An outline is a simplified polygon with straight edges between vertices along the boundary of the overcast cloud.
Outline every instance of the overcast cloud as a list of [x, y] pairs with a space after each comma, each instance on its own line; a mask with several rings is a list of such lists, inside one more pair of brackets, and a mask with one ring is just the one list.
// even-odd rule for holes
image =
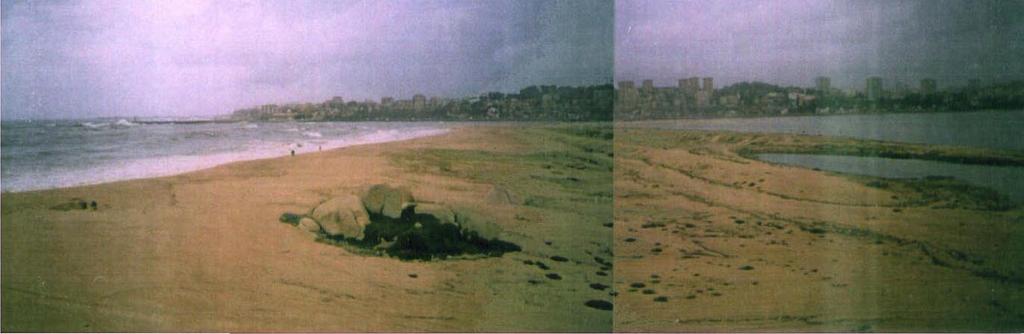
[[613, 74], [613, 2], [494, 1], [89, 1], [4, 1], [2, 8], [2, 118], [59, 118], [105, 116], [208, 115], [228, 113], [234, 109], [264, 103], [321, 101], [338, 94], [347, 100], [384, 97], [409, 98], [413, 93], [458, 97], [494, 90], [511, 91], [533, 84], [579, 85], [611, 82]]
[[1024, 1], [988, 1], [974, 0], [952, 1], [885, 1], [867, 0], [831, 1], [816, 0], [748, 1], [718, 0], [714, 1], [619, 1], [616, 5], [616, 78], [629, 80], [654, 79], [658, 85], [674, 85], [677, 79], [692, 76], [712, 76], [719, 87], [740, 81], [762, 81], [786, 85], [811, 86], [815, 76], [831, 76], [834, 86], [862, 89], [866, 76], [881, 75], [888, 85], [899, 80], [915, 88], [921, 78], [936, 78], [940, 86], [963, 85], [972, 77], [987, 81], [1024, 80]]

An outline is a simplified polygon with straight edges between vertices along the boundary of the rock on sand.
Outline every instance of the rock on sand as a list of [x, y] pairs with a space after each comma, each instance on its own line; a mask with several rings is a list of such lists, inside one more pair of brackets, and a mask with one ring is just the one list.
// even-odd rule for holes
[[321, 230], [321, 226], [314, 220], [310, 218], [306, 217], [300, 220], [297, 226], [300, 230], [312, 233], [316, 233]]
[[371, 223], [369, 216], [364, 208], [363, 202], [357, 196], [351, 195], [344, 195], [333, 198], [317, 206], [311, 213], [311, 217], [317, 221], [323, 229], [326, 235], [334, 237], [343, 236], [363, 240], [365, 227]]
[[450, 208], [446, 206], [438, 204], [417, 204], [415, 210], [416, 214], [424, 214], [432, 216], [437, 219], [440, 224], [456, 224], [456, 213]]
[[486, 240], [496, 239], [501, 235], [501, 230], [494, 221], [494, 219], [475, 210], [464, 207], [453, 208], [456, 219], [456, 223], [463, 229], [464, 233], [472, 232], [477, 234], [480, 237]]
[[500, 186], [493, 186], [486, 196], [486, 200], [488, 204], [503, 205], [518, 205], [520, 202], [517, 196], [515, 196], [512, 192], [505, 188]]
[[372, 214], [379, 214], [394, 219], [401, 218], [402, 212], [417, 205], [410, 191], [404, 188], [396, 188], [381, 184], [370, 187], [363, 197], [362, 202], [366, 210]]

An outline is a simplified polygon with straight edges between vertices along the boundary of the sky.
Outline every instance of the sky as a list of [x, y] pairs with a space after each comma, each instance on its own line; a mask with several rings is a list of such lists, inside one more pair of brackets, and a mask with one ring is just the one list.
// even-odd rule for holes
[[657, 86], [675, 85], [678, 79], [691, 76], [713, 77], [717, 87], [743, 81], [760, 81], [783, 85], [812, 87], [816, 76], [830, 76], [833, 87], [863, 90], [867, 76], [881, 76], [886, 86], [899, 82], [916, 89], [923, 78], [935, 78], [940, 87], [962, 86], [974, 77], [988, 83], [1024, 79], [1024, 1], [1016, 0], [922, 0], [885, 1], [871, 0], [829, 1], [821, 0], [790, 0], [768, 1], [717, 0], [713, 1], [618, 1], [615, 10], [615, 80], [634, 80], [653, 79]]
[[613, 1], [127, 1], [4, 1], [0, 10], [2, 30], [1, 102], [3, 119], [39, 119], [132, 116], [202, 116], [226, 114], [236, 109], [265, 103], [320, 102], [339, 95], [346, 100], [376, 99], [387, 96], [403, 99], [419, 92], [428, 96], [463, 97], [490, 91], [517, 91], [525, 86], [543, 84], [580, 85], [609, 83], [613, 80]]

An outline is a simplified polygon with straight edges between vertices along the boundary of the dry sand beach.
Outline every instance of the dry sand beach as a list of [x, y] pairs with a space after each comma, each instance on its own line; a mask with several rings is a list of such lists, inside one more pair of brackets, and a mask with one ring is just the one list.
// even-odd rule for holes
[[615, 312], [615, 331], [995, 331], [1024, 329], [1024, 211], [1019, 207], [1007, 209], [988, 191], [949, 180], [898, 181], [845, 175], [766, 163], [746, 157], [755, 152], [815, 152], [845, 150], [847, 154], [887, 154], [943, 160], [985, 161], [1021, 165], [1022, 157], [1015, 153], [806, 136], [718, 132], [615, 129], [615, 289], [619, 291]]
[[[292, 157], [234, 163], [183, 175], [72, 188], [2, 195], [2, 330], [9, 331], [610, 331], [612, 324], [611, 312], [592, 300], [610, 302], [612, 221], [612, 172], [611, 127], [606, 125], [500, 126], [458, 128], [444, 135], [399, 142], [359, 146]], [[429, 261], [409, 261], [357, 252], [315, 240], [311, 234], [278, 221], [283, 212], [306, 213], [323, 201], [342, 194], [356, 194], [377, 183], [408, 187], [418, 202], [468, 206], [487, 213], [501, 230], [501, 238], [522, 248], [498, 257], [476, 257]], [[498, 186], [511, 195], [497, 200], [486, 195]], [[97, 202], [97, 210], [76, 208], [78, 200]]]

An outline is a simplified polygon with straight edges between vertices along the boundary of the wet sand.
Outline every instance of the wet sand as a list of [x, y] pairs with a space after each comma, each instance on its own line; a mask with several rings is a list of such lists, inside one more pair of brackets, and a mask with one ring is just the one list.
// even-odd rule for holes
[[1021, 330], [1024, 324], [1024, 209], [992, 207], [990, 193], [948, 180], [897, 182], [777, 165], [747, 158], [755, 152], [830, 152], [838, 149], [865, 155], [887, 152], [915, 157], [1015, 164], [1020, 156], [989, 151], [793, 135], [746, 134], [718, 132], [616, 129], [615, 144], [615, 287], [620, 293], [616, 300], [615, 327], [617, 331], [977, 331]]
[[[612, 285], [609, 269], [594, 258], [611, 259], [612, 226], [611, 127], [606, 125], [500, 126], [461, 128], [444, 135], [399, 142], [359, 146], [292, 157], [234, 163], [183, 175], [63, 189], [2, 194], [2, 331], [610, 331], [612, 324], [611, 312], [585, 305], [591, 300], [612, 301], [607, 291], [590, 288], [592, 284]], [[312, 236], [278, 220], [282, 212], [307, 212], [319, 203], [336, 195], [356, 193], [378, 182], [408, 187], [420, 202], [471, 206], [492, 214], [503, 231], [502, 238], [520, 245], [523, 250], [496, 257], [438, 261], [408, 261], [350, 252], [344, 248], [315, 241]], [[517, 198], [514, 203], [489, 203], [486, 195], [495, 185], [510, 190]], [[97, 210], [72, 208], [78, 200], [98, 202]]]

